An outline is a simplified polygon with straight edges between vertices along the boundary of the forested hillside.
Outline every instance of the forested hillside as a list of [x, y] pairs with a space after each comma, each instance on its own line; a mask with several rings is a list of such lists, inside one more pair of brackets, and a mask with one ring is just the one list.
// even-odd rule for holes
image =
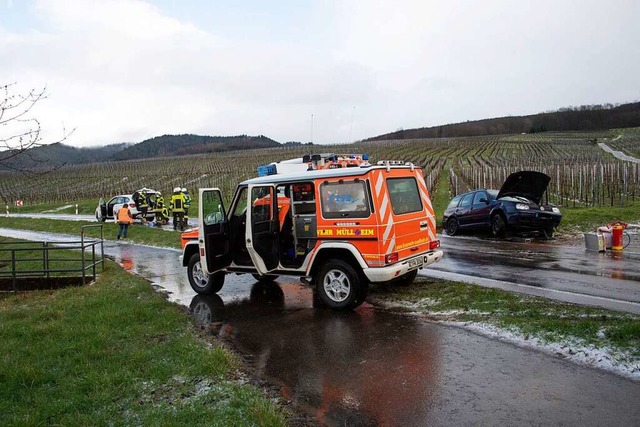
[[170, 156], [207, 153], [248, 149], [278, 147], [279, 143], [263, 135], [257, 136], [249, 136], [245, 135], [235, 136], [204, 136], [189, 134], [183, 135], [164, 135], [146, 140], [119, 152], [113, 156], [113, 160], [128, 160]]
[[640, 102], [615, 106], [611, 104], [599, 105], [588, 105], [577, 107], [563, 108], [557, 111], [524, 116], [512, 116], [459, 123], [431, 127], [401, 130], [367, 139], [367, 141], [425, 138], [458, 137], [509, 134], [532, 133], [551, 131], [590, 131], [632, 127], [640, 126]]
[[78, 148], [59, 143], [35, 147], [20, 153], [0, 163], [0, 170], [14, 170], [25, 171], [42, 169], [51, 170], [65, 165], [69, 165], [126, 160], [138, 160], [159, 157], [187, 155], [260, 148], [280, 147], [279, 143], [264, 136], [249, 136], [245, 135], [224, 137], [216, 137], [185, 134], [187, 135], [164, 135], [143, 141], [137, 144], [123, 143], [91, 148]]
[[0, 170], [30, 170], [42, 168], [53, 169], [65, 165], [69, 165], [91, 163], [105, 161], [105, 159], [110, 159], [119, 152], [127, 148], [130, 144], [122, 143], [98, 147], [82, 148], [74, 147], [58, 143], [33, 148], [25, 151], [18, 154], [9, 160], [0, 162]]

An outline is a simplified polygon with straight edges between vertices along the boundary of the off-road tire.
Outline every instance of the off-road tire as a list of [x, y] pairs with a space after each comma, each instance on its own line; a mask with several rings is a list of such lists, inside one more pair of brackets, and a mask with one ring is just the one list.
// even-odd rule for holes
[[459, 229], [459, 224], [457, 219], [455, 218], [451, 218], [447, 221], [446, 225], [446, 229], [447, 235], [452, 236], [456, 235], [458, 233]]
[[553, 239], [554, 231], [553, 227], [549, 227], [551, 228], [543, 229], [542, 231], [543, 237], [544, 235], [545, 239]]
[[315, 278], [315, 284], [318, 295], [323, 304], [332, 309], [337, 310], [346, 310], [355, 308], [364, 302], [368, 293], [368, 285], [367, 281], [362, 279], [356, 270], [348, 263], [344, 261], [336, 259], [330, 259], [321, 268]]
[[217, 272], [210, 275], [206, 275], [203, 270], [202, 267], [199, 254], [195, 253], [191, 257], [188, 264], [187, 272], [190, 285], [195, 292], [199, 294], [209, 295], [214, 294], [220, 291], [224, 284], [225, 276], [225, 272]]

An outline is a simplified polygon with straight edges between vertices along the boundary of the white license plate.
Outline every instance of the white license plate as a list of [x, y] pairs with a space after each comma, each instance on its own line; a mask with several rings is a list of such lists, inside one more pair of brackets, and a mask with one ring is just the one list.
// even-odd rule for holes
[[418, 257], [420, 258], [415, 258], [408, 261], [408, 265], [410, 269], [412, 269], [420, 267], [423, 265], [424, 261], [422, 257]]

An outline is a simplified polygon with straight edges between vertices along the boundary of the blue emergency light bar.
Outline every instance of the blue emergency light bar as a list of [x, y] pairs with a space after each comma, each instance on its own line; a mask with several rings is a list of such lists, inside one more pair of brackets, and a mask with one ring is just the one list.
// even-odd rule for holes
[[265, 176], [278, 174], [277, 173], [276, 165], [271, 164], [269, 165], [259, 166], [258, 169], [258, 176]]

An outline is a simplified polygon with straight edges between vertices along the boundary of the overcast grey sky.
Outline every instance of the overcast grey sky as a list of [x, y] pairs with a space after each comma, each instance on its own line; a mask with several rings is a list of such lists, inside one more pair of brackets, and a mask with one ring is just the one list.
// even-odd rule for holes
[[67, 143], [78, 147], [140, 141], [157, 135], [189, 133], [211, 135], [262, 134], [279, 141], [347, 142], [398, 130], [508, 115], [530, 114], [572, 105], [633, 102], [640, 99], [640, 0], [475, 1], [379, 0], [294, 1], [120, 0], [0, 0], [0, 84], [16, 82], [19, 92], [46, 86], [49, 96], [35, 111], [49, 139], [59, 137], [62, 127], [78, 129]]

